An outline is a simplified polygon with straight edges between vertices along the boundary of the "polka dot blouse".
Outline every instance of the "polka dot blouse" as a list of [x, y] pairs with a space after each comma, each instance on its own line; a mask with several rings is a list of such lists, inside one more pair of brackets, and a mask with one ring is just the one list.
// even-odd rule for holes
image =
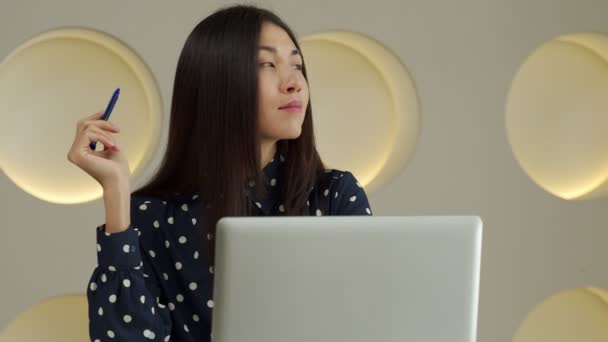
[[[96, 228], [98, 265], [92, 273], [87, 289], [90, 341], [194, 341], [199, 342], [211, 340], [211, 323], [213, 306], [213, 268], [210, 264], [208, 255], [197, 241], [213, 238], [196, 218], [198, 211], [203, 209], [197, 193], [191, 194], [178, 194], [173, 201], [166, 201], [153, 197], [131, 196], [131, 223], [126, 231], [110, 234], [105, 232], [105, 224]], [[372, 215], [365, 191], [349, 171], [328, 170], [312, 189], [307, 203], [310, 216], [335, 215]], [[283, 209], [277, 190], [280, 184], [279, 169], [284, 160], [278, 153], [264, 169], [264, 182], [269, 194], [262, 199], [250, 198], [255, 204], [258, 216], [278, 215]]]

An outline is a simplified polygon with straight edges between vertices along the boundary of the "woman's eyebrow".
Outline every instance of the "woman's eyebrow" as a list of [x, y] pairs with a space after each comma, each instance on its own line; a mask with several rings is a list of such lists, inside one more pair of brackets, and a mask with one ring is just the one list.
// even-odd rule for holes
[[[271, 46], [259, 46], [259, 50], [264, 50], [269, 51], [275, 54], [277, 54], [278, 53], [276, 48]], [[293, 49], [290, 54], [290, 56], [298, 55], [302, 56], [302, 55], [299, 49]]]

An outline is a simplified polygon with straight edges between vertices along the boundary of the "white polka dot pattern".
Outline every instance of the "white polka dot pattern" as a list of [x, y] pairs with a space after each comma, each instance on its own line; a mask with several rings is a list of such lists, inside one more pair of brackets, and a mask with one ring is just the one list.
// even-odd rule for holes
[[[209, 230], [200, 214], [207, 208], [198, 194], [176, 193], [174, 199], [162, 199], [152, 196], [131, 194], [131, 224], [126, 231], [109, 234], [104, 231], [105, 225], [98, 226], [96, 247], [98, 263], [88, 284], [90, 330], [91, 340], [142, 341], [209, 341], [210, 335], [211, 317], [214, 306], [212, 287], [215, 267], [209, 263], [208, 244], [214, 242], [214, 232]], [[328, 169], [311, 189], [308, 198], [302, 203], [307, 216], [354, 215], [373, 215], [364, 190], [350, 172]], [[255, 216], [283, 215], [287, 213], [286, 203], [279, 196], [283, 185], [279, 170], [285, 158], [277, 152], [274, 159], [264, 169], [264, 185], [269, 196], [257, 198], [245, 189]]]

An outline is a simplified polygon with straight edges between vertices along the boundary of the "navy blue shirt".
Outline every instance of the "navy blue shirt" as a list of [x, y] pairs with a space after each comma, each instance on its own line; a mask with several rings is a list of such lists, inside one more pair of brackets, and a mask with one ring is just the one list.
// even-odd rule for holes
[[[90, 341], [172, 341], [176, 342], [195, 341], [210, 341], [213, 300], [213, 271], [207, 251], [201, 250], [202, 244], [195, 242], [213, 238], [196, 218], [202, 208], [198, 193], [190, 194], [176, 194], [175, 200], [166, 201], [150, 196], [131, 196], [131, 223], [125, 231], [111, 234], [105, 232], [105, 224], [96, 227], [98, 266], [94, 269], [87, 288]], [[372, 215], [365, 191], [349, 171], [327, 170], [312, 189], [308, 199], [309, 215]], [[277, 190], [282, 181], [279, 177], [279, 171], [284, 159], [278, 152], [274, 158], [264, 169], [264, 181], [268, 194], [264, 199], [249, 198], [254, 202], [257, 216], [278, 215], [283, 209]]]

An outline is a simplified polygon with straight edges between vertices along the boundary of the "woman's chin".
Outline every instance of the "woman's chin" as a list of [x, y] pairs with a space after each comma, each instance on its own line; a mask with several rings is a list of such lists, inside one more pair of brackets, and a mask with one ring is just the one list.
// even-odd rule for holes
[[301, 129], [294, 129], [292, 130], [291, 130], [282, 135], [281, 141], [282, 140], [290, 140], [297, 139], [301, 134]]

